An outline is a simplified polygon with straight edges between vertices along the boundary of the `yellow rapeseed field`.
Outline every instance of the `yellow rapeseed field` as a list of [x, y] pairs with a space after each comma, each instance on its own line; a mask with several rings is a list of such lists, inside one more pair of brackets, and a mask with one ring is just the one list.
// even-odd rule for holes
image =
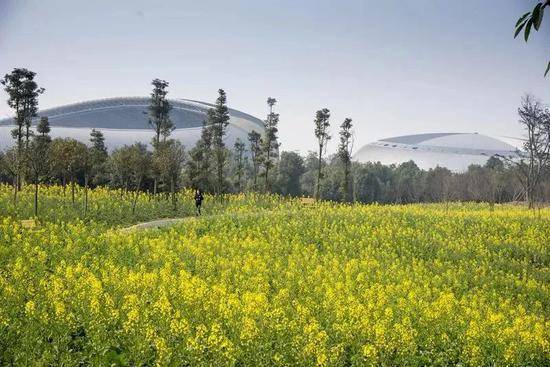
[[[128, 232], [119, 230], [121, 224], [132, 223], [136, 218], [79, 218], [76, 214], [60, 222], [52, 213], [35, 228], [21, 226], [22, 217], [6, 212], [0, 222], [0, 365], [262, 366], [347, 366], [378, 365], [547, 366], [550, 356], [550, 254], [550, 210], [529, 211], [521, 207], [497, 206], [493, 209], [483, 204], [417, 205], [400, 206], [316, 204], [303, 206], [298, 201], [263, 195], [239, 195], [226, 197], [221, 204], [208, 197], [214, 215], [188, 220], [167, 229]], [[94, 195], [95, 205], [108, 207], [125, 205], [119, 193], [100, 188]], [[139, 203], [145, 212], [160, 204], [145, 199]]]

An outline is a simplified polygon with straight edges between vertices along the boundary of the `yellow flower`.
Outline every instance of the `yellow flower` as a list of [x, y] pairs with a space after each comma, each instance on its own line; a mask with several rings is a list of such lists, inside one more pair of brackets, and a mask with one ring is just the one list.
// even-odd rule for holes
[[25, 305], [25, 312], [27, 316], [32, 316], [34, 315], [36, 310], [36, 306], [34, 301], [30, 300], [31, 301], [27, 301]]

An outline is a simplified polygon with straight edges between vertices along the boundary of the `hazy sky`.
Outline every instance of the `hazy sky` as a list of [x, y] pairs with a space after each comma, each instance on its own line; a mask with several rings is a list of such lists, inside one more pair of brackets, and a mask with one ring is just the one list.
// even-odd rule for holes
[[[550, 99], [550, 78], [542, 77], [549, 55], [550, 15], [528, 44], [513, 38], [513, 28], [518, 17], [532, 7], [533, 0], [485, 0], [271, 1], [253, 0], [247, 1], [39, 0], [0, 0], [0, 75], [18, 67], [26, 67], [38, 73], [38, 83], [47, 90], [40, 100], [40, 108], [104, 97], [149, 95], [152, 78], [161, 78], [170, 81], [170, 97], [214, 101], [219, 87], [227, 90], [229, 106], [262, 118], [266, 115], [266, 98], [271, 95], [279, 100], [280, 136], [284, 150], [314, 150], [313, 119], [316, 109], [330, 108], [333, 137], [329, 147], [330, 152], [336, 149], [338, 125], [347, 117], [354, 118], [357, 148], [379, 138], [422, 132], [475, 132], [516, 137], [521, 134], [516, 111], [521, 95], [529, 91], [545, 101]], [[0, 116], [11, 115], [3, 90], [0, 94]]]

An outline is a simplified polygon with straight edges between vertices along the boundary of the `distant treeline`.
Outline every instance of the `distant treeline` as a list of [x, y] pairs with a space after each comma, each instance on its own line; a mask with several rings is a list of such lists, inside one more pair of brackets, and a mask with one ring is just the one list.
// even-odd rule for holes
[[538, 201], [550, 201], [550, 110], [530, 95], [524, 97], [518, 112], [526, 137], [524, 145], [517, 158], [491, 157], [484, 166], [472, 166], [464, 173], [453, 173], [445, 168], [421, 170], [412, 161], [397, 165], [385, 166], [378, 163], [363, 164], [352, 161], [353, 135], [353, 119], [347, 118], [339, 125], [337, 154], [326, 158], [327, 146], [332, 137], [330, 133], [330, 111], [325, 108], [318, 110], [314, 116], [312, 130], [317, 142], [316, 150], [304, 157], [294, 152], [281, 152], [278, 136], [279, 113], [275, 113], [276, 99], [269, 97], [263, 135], [251, 130], [247, 143], [237, 139], [233, 147], [226, 147], [225, 139], [230, 118], [225, 90], [218, 90], [218, 97], [204, 119], [201, 136], [196, 145], [188, 150], [170, 136], [175, 127], [170, 118], [171, 104], [167, 98], [169, 82], [154, 79], [147, 112], [151, 131], [151, 149], [143, 143], [122, 146], [108, 153], [102, 132], [93, 128], [88, 144], [69, 138], [51, 139], [48, 116], [41, 116], [36, 127], [32, 123], [38, 116], [38, 97], [45, 91], [35, 82], [35, 73], [26, 69], [15, 69], [0, 81], [9, 97], [7, 103], [15, 112], [14, 147], [0, 153], [0, 181], [12, 183], [14, 205], [22, 185], [33, 184], [35, 188], [35, 215], [38, 215], [39, 191], [40, 184], [56, 183], [73, 187], [73, 203], [75, 185], [82, 185], [86, 194], [88, 187], [103, 185], [134, 193], [135, 201], [140, 192], [149, 191], [154, 195], [163, 194], [175, 204], [177, 191], [184, 187], [217, 194], [252, 191], [276, 193], [293, 196], [310, 196], [320, 199], [348, 202], [374, 203], [401, 203], [459, 201], [484, 201], [494, 203], [526, 200], [531, 208]]
[[[423, 171], [412, 161], [396, 165], [383, 165], [379, 163], [364, 163], [352, 162], [350, 169], [351, 198], [346, 200], [342, 187], [343, 165], [338, 156], [334, 155], [323, 160], [322, 178], [319, 195], [322, 200], [353, 201], [364, 203], [399, 203], [465, 201], [479, 201], [499, 203], [524, 200], [525, 195], [523, 186], [518, 177], [517, 168], [507, 165], [498, 157], [491, 157], [484, 166], [472, 165], [466, 172], [456, 173], [440, 167]], [[179, 173], [168, 171], [162, 172], [156, 183], [154, 154], [142, 143], [118, 148], [108, 155], [104, 149], [98, 149], [97, 137], [100, 133], [95, 130], [87, 153], [84, 144], [69, 138], [51, 140], [48, 158], [48, 166], [41, 178], [41, 183], [68, 185], [73, 184], [95, 186], [101, 185], [131, 191], [140, 190], [158, 194], [169, 193], [174, 189], [195, 186], [207, 192], [215, 192], [216, 178], [212, 169], [203, 173], [200, 187], [196, 186], [197, 178], [186, 162], [186, 152], [180, 162]], [[315, 196], [318, 162], [316, 153], [311, 153], [305, 157], [295, 152], [282, 151], [275, 163], [270, 174], [270, 192], [293, 196]], [[248, 156], [239, 157], [235, 152], [230, 152], [230, 162], [224, 170], [224, 192], [268, 191], [264, 180], [259, 180]], [[535, 193], [538, 201], [550, 201], [550, 176], [547, 171]], [[0, 182], [13, 183], [13, 172], [3, 163], [0, 167]], [[173, 181], [170, 174], [176, 175]], [[6, 154], [2, 160], [6, 163]], [[258, 173], [263, 175], [263, 168]], [[86, 158], [86, 154], [94, 158]]]

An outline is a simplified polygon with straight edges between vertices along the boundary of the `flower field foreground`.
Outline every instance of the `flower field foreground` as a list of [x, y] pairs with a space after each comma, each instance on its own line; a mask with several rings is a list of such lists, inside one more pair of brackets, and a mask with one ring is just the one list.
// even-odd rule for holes
[[[167, 217], [182, 217], [194, 215], [194, 192], [190, 190], [183, 190], [176, 195], [176, 211], [168, 195], [160, 194], [155, 198], [151, 195], [141, 192], [136, 198], [136, 210], [132, 211], [133, 202], [136, 192], [100, 187], [88, 190], [88, 209], [84, 212], [84, 188], [76, 187], [75, 201], [73, 204], [70, 187], [63, 187], [55, 186], [41, 186], [39, 200], [39, 222], [71, 222], [79, 220], [100, 223], [107, 226], [125, 225]], [[245, 211], [252, 209], [273, 209], [291, 200], [280, 197], [252, 194], [229, 195], [219, 199], [205, 194], [204, 215], [212, 214]], [[0, 218], [7, 217], [18, 219], [28, 219], [32, 217], [34, 212], [34, 187], [30, 185], [26, 186], [19, 192], [16, 205], [13, 201], [13, 189], [11, 185], [0, 184]]]
[[483, 205], [342, 206], [325, 203], [304, 207], [295, 203], [279, 201], [268, 211], [257, 211], [252, 203], [232, 206], [227, 214], [190, 220], [169, 229], [127, 233], [76, 220], [65, 223], [50, 222], [35, 230], [23, 229], [14, 218], [5, 218], [0, 226], [0, 364], [76, 365], [273, 366], [425, 365], [502, 366], [546, 366], [550, 357], [550, 278], [549, 263], [550, 209], [533, 212], [521, 208], [497, 206], [493, 212]]

